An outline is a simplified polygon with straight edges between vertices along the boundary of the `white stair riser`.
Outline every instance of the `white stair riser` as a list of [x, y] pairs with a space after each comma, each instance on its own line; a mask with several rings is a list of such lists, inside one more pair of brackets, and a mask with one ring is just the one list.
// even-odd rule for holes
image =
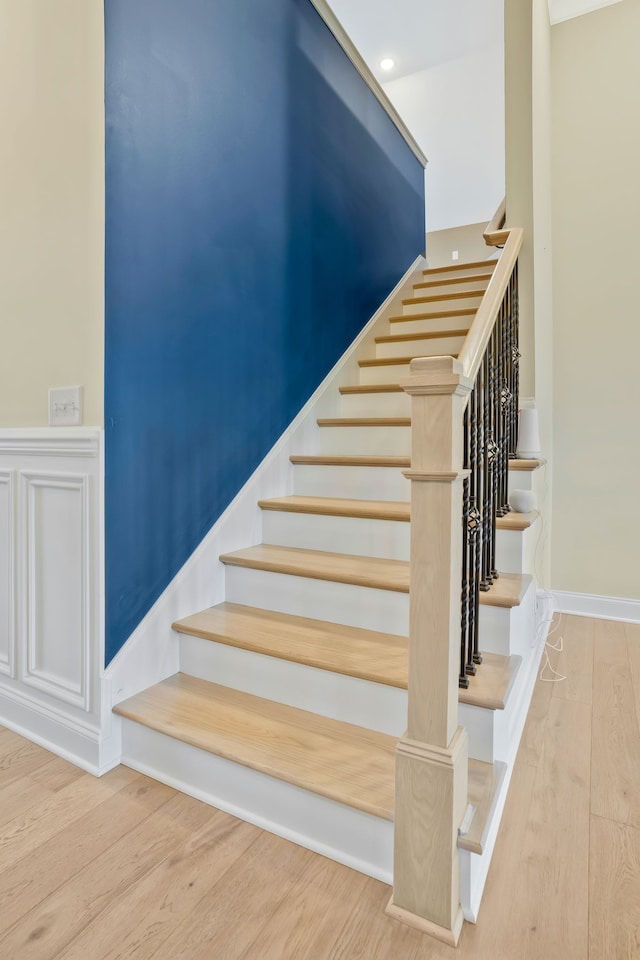
[[408, 636], [408, 594], [271, 572], [238, 567], [226, 566], [226, 601], [265, 609], [404, 636]]
[[372, 467], [295, 464], [294, 469], [294, 493], [303, 496], [318, 496], [391, 500], [408, 500], [410, 496], [410, 482], [397, 467]]
[[411, 397], [403, 391], [403, 392], [350, 394], [341, 396], [341, 416], [348, 417], [409, 417], [411, 413]]
[[[450, 294], [472, 290], [486, 290], [488, 280], [472, 279], [477, 274], [470, 274], [466, 280], [460, 280], [454, 284], [446, 281], [435, 286], [425, 287], [419, 284], [414, 285], [413, 290], [413, 295], [417, 297], [426, 296], [434, 296]], [[424, 282], [434, 284], [438, 277], [432, 278], [425, 278]], [[479, 271], [479, 273], [484, 273], [484, 271]]]
[[410, 556], [410, 526], [409, 522], [293, 513], [263, 510], [263, 543], [341, 553], [408, 561]]
[[123, 752], [121, 761], [126, 765], [248, 822], [388, 884], [392, 883], [393, 824], [214, 755], [123, 718], [122, 725]]
[[411, 442], [410, 427], [399, 427], [369, 426], [365, 427], [341, 426], [320, 426], [318, 453], [327, 455], [408, 456]]
[[376, 344], [376, 357], [381, 359], [393, 357], [421, 356], [442, 356], [459, 355], [464, 341], [464, 337], [445, 337], [437, 339], [404, 341], [381, 343]]
[[531, 646], [531, 641], [535, 634], [535, 588], [532, 582], [519, 606], [510, 609], [486, 605], [480, 606], [479, 635], [480, 649], [484, 652], [501, 654], [506, 656], [519, 655], [523, 657], [523, 661], [527, 661]]
[[508, 478], [508, 486], [509, 494], [514, 490], [533, 490], [533, 481], [534, 471], [510, 470]]
[[[417, 319], [406, 318], [402, 320], [390, 321], [388, 335], [401, 335], [407, 333], [427, 333], [451, 330], [451, 329], [468, 330], [474, 317], [467, 315], [455, 317], [442, 317]], [[429, 313], [428, 309], [423, 313]]]
[[535, 545], [538, 539], [539, 521], [535, 522], [532, 526], [523, 531], [497, 530], [496, 535], [496, 554], [497, 568], [503, 572], [519, 574], [526, 573], [533, 574]]
[[402, 689], [345, 675], [191, 636], [180, 636], [180, 666], [181, 672], [221, 685], [338, 720], [399, 737], [403, 734], [407, 724], [407, 691]]
[[445, 269], [445, 267], [430, 268], [426, 274], [423, 274], [423, 280], [431, 282], [440, 279], [450, 279], [467, 277], [476, 275], [479, 273], [492, 273], [495, 268], [490, 259], [480, 266], [468, 267], [453, 271]]
[[481, 302], [483, 296], [471, 297], [466, 297], [449, 300], [432, 301], [424, 299], [425, 293], [414, 302], [403, 303], [403, 314], [406, 316], [431, 312], [438, 312], [447, 310], [464, 309], [477, 309]]
[[360, 367], [359, 382], [363, 385], [387, 384], [386, 383], [398, 384], [401, 379], [409, 376], [409, 363], [399, 364], [380, 365]]

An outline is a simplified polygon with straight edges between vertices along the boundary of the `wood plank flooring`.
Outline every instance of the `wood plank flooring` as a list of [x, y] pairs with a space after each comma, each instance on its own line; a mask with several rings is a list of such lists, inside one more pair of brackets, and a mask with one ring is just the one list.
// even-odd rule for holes
[[552, 665], [568, 679], [558, 683], [538, 683], [514, 773], [478, 924], [465, 924], [457, 952], [385, 917], [389, 888], [121, 767], [98, 781], [6, 730], [0, 730], [0, 957], [12, 960], [287, 960], [634, 960], [640, 956], [640, 701], [637, 683], [640, 666], [640, 626], [564, 616], [551, 641], [564, 636], [564, 651], [550, 653]]

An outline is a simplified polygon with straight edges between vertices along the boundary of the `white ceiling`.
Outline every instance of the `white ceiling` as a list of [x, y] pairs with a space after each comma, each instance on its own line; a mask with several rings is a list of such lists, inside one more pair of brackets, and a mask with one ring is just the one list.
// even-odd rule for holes
[[[458, 58], [463, 57], [501, 41], [503, 28], [503, 0], [328, 0], [332, 9], [379, 81], [386, 82]], [[393, 71], [385, 72], [380, 69], [380, 60], [388, 56], [397, 62]]]

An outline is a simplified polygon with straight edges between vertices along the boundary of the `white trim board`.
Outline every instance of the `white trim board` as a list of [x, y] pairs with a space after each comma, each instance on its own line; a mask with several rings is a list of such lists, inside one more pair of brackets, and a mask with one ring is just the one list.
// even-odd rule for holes
[[559, 613], [625, 622], [640, 623], [640, 600], [593, 595], [553, 590], [555, 608]]
[[325, 0], [310, 0], [313, 5], [362, 78], [373, 93], [423, 167], [427, 167], [428, 161], [409, 129], [368, 66], [364, 59], [329, 5]]
[[416, 273], [420, 273], [427, 263], [420, 255], [314, 393], [158, 599], [105, 671], [113, 692], [113, 706], [179, 671], [179, 645], [177, 636], [171, 629], [171, 622], [225, 600], [225, 573], [219, 555], [262, 542], [262, 519], [258, 501], [293, 492], [293, 468], [289, 458], [291, 454], [314, 453], [318, 429], [315, 421], [317, 417], [338, 415], [341, 403], [337, 387], [357, 381], [359, 352], [366, 347], [374, 354], [376, 329], [390, 316], [401, 311], [401, 300], [412, 288]]
[[552, 25], [590, 13], [607, 6], [620, 2], [620, 0], [548, 0], [550, 21]]

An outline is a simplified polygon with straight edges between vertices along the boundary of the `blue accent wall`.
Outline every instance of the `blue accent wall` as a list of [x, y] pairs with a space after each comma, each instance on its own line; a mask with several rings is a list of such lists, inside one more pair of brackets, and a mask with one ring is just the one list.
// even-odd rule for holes
[[114, 656], [289, 423], [425, 245], [423, 168], [308, 0], [106, 0], [106, 355], [105, 362], [107, 663]]

